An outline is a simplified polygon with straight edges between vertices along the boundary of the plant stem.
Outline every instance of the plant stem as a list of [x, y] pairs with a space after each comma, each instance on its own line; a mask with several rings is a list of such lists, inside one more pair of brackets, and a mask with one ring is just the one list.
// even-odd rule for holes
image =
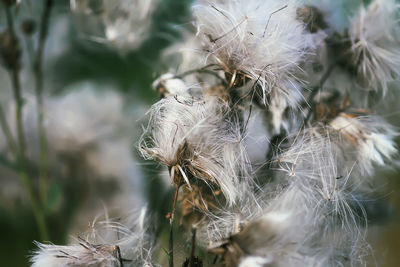
[[[19, 168], [18, 174], [29, 196], [30, 202], [32, 206], [33, 212], [38, 228], [40, 236], [42, 241], [48, 240], [48, 236], [45, 218], [44, 214], [41, 209], [40, 202], [36, 200], [34, 189], [29, 178], [27, 173], [26, 162], [26, 149], [22, 116], [23, 100], [21, 92], [21, 88], [19, 76], [19, 71], [20, 72], [18, 64], [12, 64], [12, 67], [10, 73], [12, 83], [14, 100], [16, 107], [16, 113], [15, 113], [17, 133], [18, 146], [19, 146], [18, 152], [16, 158]], [[13, 38], [17, 38], [14, 28], [13, 17], [9, 6], [5, 4], [5, 7], [7, 22], [8, 29]]]
[[192, 237], [191, 248], [191, 252], [189, 264], [190, 267], [194, 267], [194, 258], [195, 250], [196, 234], [196, 228], [193, 228], [192, 231]]
[[336, 62], [334, 62], [329, 66], [327, 70], [323, 75], [317, 86], [313, 88], [310, 95], [308, 99], [308, 102], [311, 107], [304, 121], [306, 123], [308, 122], [313, 112], [313, 101], [318, 92], [322, 89], [325, 83], [335, 68], [337, 64], [337, 60]]
[[6, 118], [3, 108], [0, 105], [0, 124], [10, 150], [13, 154], [15, 158], [18, 156], [18, 149], [14, 141], [8, 124]]
[[[10, 72], [10, 76], [13, 88], [13, 93], [14, 101], [16, 106], [15, 121], [16, 119], [17, 136], [19, 148], [19, 157], [24, 158], [26, 149], [24, 136], [24, 132], [22, 118], [23, 99], [21, 93], [21, 87], [19, 77], [19, 68], [18, 64], [12, 64], [12, 68]], [[7, 18], [8, 29], [11, 35], [16, 39], [16, 32], [15, 34], [13, 19], [10, 8], [9, 6], [5, 4], [6, 20]]]
[[205, 66], [204, 67], [190, 70], [184, 72], [175, 76], [174, 78], [182, 79], [183, 78], [194, 73], [202, 73], [212, 75], [219, 79], [224, 84], [226, 83], [224, 79], [218, 75], [218, 73], [214, 71], [210, 70], [208, 70], [208, 68], [215, 65], [216, 64], [209, 64]]
[[35, 60], [34, 61], [34, 67], [35, 87], [37, 107], [38, 126], [39, 144], [40, 157], [39, 174], [39, 190], [42, 203], [45, 205], [47, 196], [47, 184], [48, 168], [47, 145], [47, 139], [46, 130], [44, 126], [44, 115], [43, 92], [43, 52], [47, 35], [48, 34], [49, 22], [51, 10], [53, 6], [53, 0], [45, 0], [43, 14], [42, 14], [39, 32], [38, 46]]
[[28, 193], [30, 201], [32, 206], [33, 212], [38, 228], [41, 240], [43, 241], [47, 241], [49, 240], [49, 236], [47, 231], [47, 227], [45, 217], [45, 215], [41, 206], [40, 203], [35, 196], [33, 188], [29, 178], [24, 170], [20, 170], [19, 175], [22, 181], [26, 191]]
[[172, 207], [172, 210], [170, 216], [170, 224], [169, 243], [169, 250], [168, 254], [169, 258], [169, 267], [173, 267], [174, 266], [173, 257], [173, 224], [176, 207], [177, 200], [178, 196], [179, 188], [180, 190], [180, 185], [176, 185]]

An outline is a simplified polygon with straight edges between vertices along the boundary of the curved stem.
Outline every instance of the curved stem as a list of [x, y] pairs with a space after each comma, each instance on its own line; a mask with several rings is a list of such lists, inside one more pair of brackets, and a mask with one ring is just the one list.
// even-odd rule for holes
[[43, 52], [47, 35], [48, 34], [49, 22], [51, 10], [53, 6], [53, 0], [46, 0], [44, 5], [44, 9], [41, 20], [39, 34], [38, 46], [35, 60], [34, 61], [34, 68], [35, 86], [37, 107], [38, 127], [40, 159], [39, 174], [39, 190], [42, 203], [45, 204], [47, 201], [47, 191], [48, 169], [47, 144], [47, 139], [46, 130], [44, 126], [44, 115], [43, 92]]

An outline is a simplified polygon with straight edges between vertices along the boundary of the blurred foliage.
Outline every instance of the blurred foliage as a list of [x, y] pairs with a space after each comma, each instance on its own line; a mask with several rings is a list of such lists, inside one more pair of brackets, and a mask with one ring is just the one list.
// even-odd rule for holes
[[[151, 84], [156, 74], [166, 70], [164, 66], [159, 65], [159, 58], [163, 50], [180, 38], [179, 27], [190, 23], [189, 10], [190, 1], [172, 0], [166, 0], [161, 2], [154, 15], [150, 36], [139, 49], [122, 54], [114, 49], [103, 44], [88, 40], [85, 36], [78, 34], [79, 24], [70, 13], [68, 1], [57, 1], [51, 16], [51, 25], [57, 24], [62, 20], [67, 20], [68, 32], [65, 40], [67, 49], [55, 58], [50, 59], [45, 67], [46, 91], [53, 95], [64, 94], [76, 84], [82, 81], [93, 81], [98, 84], [105, 83], [111, 84], [112, 88], [124, 94], [127, 100], [133, 99], [146, 105], [154, 103], [157, 99], [157, 95], [151, 88]], [[65, 155], [64, 161], [69, 162], [71, 171], [51, 181], [49, 188], [46, 210], [48, 225], [52, 242], [59, 244], [65, 244], [68, 240], [71, 226], [79, 212], [81, 206], [96, 195], [105, 196], [101, 201], [107, 202], [107, 196], [114, 192], [119, 192], [118, 184], [111, 180], [102, 180], [94, 182], [90, 178], [91, 173], [87, 171], [83, 156], [73, 156]], [[1, 266], [27, 266], [30, 253], [34, 248], [33, 240], [40, 240], [35, 221], [30, 206], [24, 200], [17, 200], [16, 203], [0, 202], [0, 258]], [[166, 214], [169, 208], [170, 192], [163, 191], [164, 185], [158, 176], [159, 168], [156, 164], [147, 162], [143, 165], [145, 180], [143, 188], [149, 197], [149, 209], [155, 214]], [[14, 12], [16, 16], [33, 19], [38, 24], [40, 17], [42, 1], [27, 1], [31, 11], [38, 14], [25, 13], [17, 8]], [[0, 29], [4, 29], [6, 24], [3, 5], [0, 5]], [[137, 156], [134, 150], [132, 140], [132, 153], [139, 163], [145, 162]], [[6, 157], [1, 156], [2, 164], [11, 166]], [[23, 51], [24, 56], [32, 57], [32, 51]], [[50, 29], [49, 42], [53, 37], [54, 29]], [[5, 80], [6, 85], [1, 95], [6, 92], [9, 81]], [[51, 170], [53, 176], [60, 170]], [[0, 72], [5, 72], [5, 68], [1, 68]], [[34, 90], [28, 87], [23, 90]], [[161, 222], [167, 221], [161, 217]], [[29, 69], [29, 65], [22, 68]]]

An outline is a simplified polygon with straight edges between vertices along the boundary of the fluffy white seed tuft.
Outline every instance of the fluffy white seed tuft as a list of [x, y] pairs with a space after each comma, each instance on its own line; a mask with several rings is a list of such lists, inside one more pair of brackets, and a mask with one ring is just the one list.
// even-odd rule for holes
[[127, 219], [123, 224], [117, 220], [109, 220], [107, 214], [105, 221], [96, 220], [90, 225], [85, 239], [78, 238], [75, 244], [61, 246], [57, 245], [36, 243], [39, 249], [34, 253], [31, 259], [32, 267], [94, 266], [116, 267], [125, 266], [153, 266], [151, 262], [151, 243], [147, 232], [146, 213], [146, 209], [142, 209], [141, 213], [132, 215], [132, 217]]
[[208, 54], [209, 61], [221, 66], [225, 72], [231, 75], [233, 80], [240, 75], [256, 82], [262, 88], [264, 104], [266, 102], [266, 98], [271, 89], [282, 84], [282, 81], [297, 80], [294, 74], [300, 70], [299, 65], [312, 46], [309, 34], [305, 33], [303, 23], [297, 20], [296, 10], [298, 6], [296, 1], [288, 0], [245, 0], [212, 2], [203, 0], [196, 3], [193, 8], [199, 35], [202, 40], [204, 49]]
[[355, 156], [360, 170], [362, 174], [372, 174], [374, 169], [373, 166], [374, 163], [381, 166], [385, 164], [385, 160], [390, 160], [397, 152], [396, 144], [393, 139], [397, 134], [391, 125], [382, 118], [377, 116], [356, 117], [345, 113], [341, 113], [329, 123], [332, 128], [340, 133], [344, 137], [343, 140], [347, 141], [347, 144], [351, 144], [349, 153], [352, 154], [355, 148]]
[[240, 187], [241, 181], [248, 182], [247, 173], [250, 168], [244, 146], [240, 127], [237, 121], [237, 116], [229, 114], [230, 109], [227, 103], [223, 102], [216, 97], [197, 98], [185, 96], [166, 97], [153, 105], [150, 112], [150, 121], [144, 133], [139, 142], [139, 149], [144, 158], [157, 160], [169, 168], [172, 180], [178, 174], [190, 188], [191, 179], [200, 179], [209, 184], [214, 183], [218, 185], [225, 196], [228, 203], [233, 204], [237, 198], [241, 196]]
[[356, 66], [359, 77], [362, 82], [368, 89], [377, 90], [383, 90], [383, 94], [387, 89], [388, 83], [396, 79], [400, 76], [400, 60], [399, 35], [400, 31], [399, 22], [397, 17], [399, 6], [394, 0], [374, 0], [367, 8], [361, 7], [351, 24], [350, 31], [350, 36], [352, 44], [351, 51], [352, 51], [354, 64]]

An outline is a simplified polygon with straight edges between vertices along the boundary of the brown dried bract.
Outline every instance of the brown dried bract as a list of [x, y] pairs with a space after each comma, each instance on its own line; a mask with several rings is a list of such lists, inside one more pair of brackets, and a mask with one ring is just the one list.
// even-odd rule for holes
[[223, 201], [218, 199], [221, 194], [221, 190], [213, 190], [209, 186], [205, 184], [201, 185], [196, 185], [192, 184], [192, 191], [188, 187], [184, 187], [180, 195], [178, 200], [181, 202], [180, 209], [181, 218], [180, 223], [186, 228], [191, 230], [192, 226], [200, 222], [205, 217], [204, 213], [217, 208], [217, 201]]

